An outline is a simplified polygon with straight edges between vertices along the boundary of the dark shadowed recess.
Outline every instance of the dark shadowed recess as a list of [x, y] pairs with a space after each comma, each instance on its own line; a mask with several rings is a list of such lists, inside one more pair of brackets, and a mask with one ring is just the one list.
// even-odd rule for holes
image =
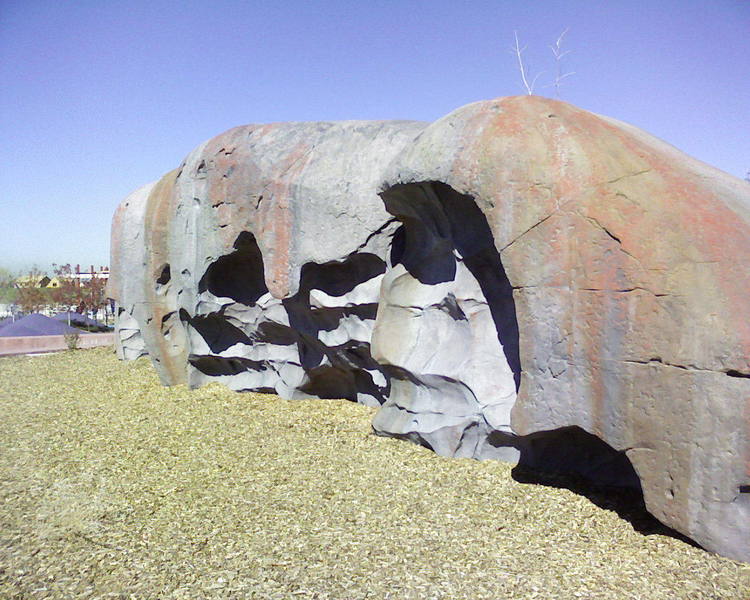
[[657, 534], [670, 536], [698, 547], [694, 541], [660, 522], [647, 511], [639, 478], [626, 454], [616, 450], [597, 437], [575, 426], [513, 438], [497, 431], [491, 435], [489, 441], [497, 445], [514, 445], [522, 452], [518, 464], [512, 471], [513, 478], [520, 483], [537, 484], [569, 490], [585, 497], [601, 508], [614, 511], [622, 518], [630, 522], [635, 530], [645, 535]]
[[253, 342], [266, 343], [274, 345], [285, 346], [297, 344], [299, 336], [289, 326], [271, 321], [263, 321], [258, 326], [256, 330], [252, 332], [250, 337]]
[[381, 404], [385, 401], [389, 388], [386, 376], [386, 385], [382, 388], [376, 384], [368, 371], [383, 370], [380, 366], [371, 356], [369, 343], [352, 340], [341, 345], [332, 347], [323, 346], [322, 349], [327, 363], [307, 369], [306, 373], [308, 378], [304, 385], [300, 387], [301, 391], [328, 399], [345, 399], [357, 402], [357, 393], [366, 394], [376, 398]]
[[[254, 305], [261, 296], [267, 292], [264, 276], [264, 269], [261, 252], [254, 235], [249, 232], [240, 232], [233, 245], [234, 251], [227, 255], [220, 257], [209, 266], [199, 282], [199, 292], [208, 291], [218, 297], [228, 297], [236, 302], [249, 306]], [[218, 312], [192, 317], [184, 309], [180, 309], [180, 319], [194, 328], [206, 342], [212, 353], [218, 354], [238, 343], [252, 344], [251, 340], [241, 329], [230, 323], [224, 314], [222, 309]], [[209, 376], [236, 375], [245, 371], [266, 370], [266, 365], [261, 362], [243, 358], [233, 358], [197, 355], [192, 354], [188, 360], [196, 369]]]
[[213, 353], [220, 353], [232, 346], [238, 343], [251, 344], [250, 338], [239, 328], [230, 323], [224, 315], [223, 308], [219, 312], [211, 313], [207, 315], [198, 315], [192, 318], [184, 309], [180, 309], [180, 319], [189, 324], [197, 331], [206, 342]]
[[188, 358], [189, 363], [199, 371], [207, 376], [237, 375], [246, 371], [264, 371], [267, 367], [263, 362], [239, 357], [231, 357], [231, 358], [190, 354]]
[[376, 255], [371, 253], [359, 253], [355, 252], [346, 257], [343, 261], [333, 261], [325, 263], [307, 263], [302, 266], [300, 278], [300, 291], [307, 293], [313, 289], [321, 290], [331, 296], [340, 297], [352, 291], [356, 286], [384, 273], [386, 266], [384, 261]]
[[306, 263], [301, 269], [299, 289], [295, 295], [282, 301], [289, 318], [291, 328], [298, 336], [297, 341], [301, 365], [308, 375], [308, 380], [302, 388], [304, 392], [326, 398], [344, 398], [356, 401], [357, 392], [373, 395], [382, 403], [385, 399], [384, 389], [376, 385], [367, 369], [379, 369], [379, 365], [371, 357], [369, 343], [352, 341], [337, 347], [328, 347], [318, 339], [319, 332], [335, 330], [342, 319], [348, 316], [356, 316], [363, 320], [374, 319], [377, 311], [377, 303], [367, 303], [348, 307], [314, 308], [310, 306], [309, 294], [312, 289], [320, 290], [331, 296], [340, 297], [352, 291], [356, 286], [384, 273], [386, 268], [385, 262], [376, 255], [369, 253], [352, 253], [344, 260], [325, 263]]
[[[353, 341], [334, 347], [328, 347], [318, 339], [320, 331], [334, 331], [345, 317], [355, 316], [363, 320], [374, 320], [377, 312], [377, 302], [343, 307], [315, 308], [310, 306], [310, 290], [317, 289], [337, 298], [352, 291], [356, 286], [384, 273], [386, 266], [383, 260], [371, 253], [353, 253], [344, 260], [325, 263], [308, 263], [302, 266], [298, 293], [282, 301], [289, 318], [290, 326], [269, 321], [263, 322], [249, 336], [228, 321], [222, 309], [214, 313], [192, 317], [185, 311], [181, 311], [180, 318], [191, 325], [204, 338], [212, 353], [218, 354], [237, 343], [268, 343], [278, 345], [297, 345], [302, 367], [309, 377], [301, 389], [307, 393], [325, 398], [345, 398], [356, 401], [359, 393], [368, 394], [384, 402], [387, 390], [378, 386], [366, 370], [378, 370], [379, 366], [371, 357], [368, 343]], [[219, 258], [209, 266], [199, 283], [199, 292], [208, 291], [217, 296], [228, 297], [241, 304], [252, 306], [266, 291], [262, 254], [255, 238], [251, 232], [241, 232], [234, 244], [234, 252]], [[247, 370], [259, 370], [268, 367], [261, 362], [242, 359], [192, 355], [189, 360], [194, 367], [207, 375], [235, 375]]]
[[465, 265], [476, 279], [488, 303], [497, 332], [498, 338], [503, 347], [508, 364], [514, 374], [516, 389], [520, 386], [519, 334], [512, 288], [495, 245], [489, 224], [472, 196], [461, 194], [443, 182], [430, 181], [411, 184], [398, 184], [380, 194], [389, 213], [393, 214], [403, 225], [394, 236], [391, 251], [391, 264], [402, 264], [410, 274], [424, 284], [431, 285], [454, 280], [456, 273], [456, 252], [461, 256]]
[[357, 317], [362, 320], [375, 320], [377, 313], [377, 302], [343, 307], [327, 307], [323, 308], [311, 307], [309, 316], [313, 325], [314, 330], [319, 331], [332, 331], [338, 328], [341, 320], [348, 317], [353, 316]]
[[157, 287], [158, 286], [166, 285], [171, 279], [171, 269], [169, 264], [165, 264], [162, 268], [158, 277], [156, 280]]
[[320, 366], [306, 371], [307, 378], [305, 383], [301, 387], [301, 391], [317, 396], [324, 399], [337, 399], [347, 397], [346, 399], [352, 400], [352, 394], [356, 399], [356, 390], [351, 373], [345, 370], [329, 366]]
[[249, 232], [241, 232], [233, 244], [235, 250], [230, 254], [220, 257], [210, 265], [200, 280], [199, 285], [199, 293], [207, 290], [217, 297], [228, 297], [244, 305], [251, 306], [255, 304], [260, 297], [268, 291], [265, 282], [262, 255], [254, 235]]

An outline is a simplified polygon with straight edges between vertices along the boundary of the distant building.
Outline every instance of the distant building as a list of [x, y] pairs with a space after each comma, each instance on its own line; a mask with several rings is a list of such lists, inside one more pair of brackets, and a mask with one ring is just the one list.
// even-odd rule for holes
[[80, 265], [76, 265], [75, 272], [71, 275], [81, 282], [87, 282], [94, 278], [107, 281], [109, 277], [109, 266], [101, 266], [96, 270], [92, 264], [88, 271], [82, 271]]
[[27, 275], [16, 278], [14, 282], [14, 287], [18, 288], [25, 287], [38, 287], [43, 288], [48, 286], [51, 280], [51, 278], [45, 274], [41, 274], [37, 276]]
[[[50, 277], [45, 274], [40, 274], [36, 276], [30, 275], [26, 275], [16, 278], [14, 282], [14, 287], [18, 288], [23, 287], [58, 288], [61, 284], [61, 278], [56, 276]], [[109, 278], [109, 266], [100, 266], [96, 270], [92, 264], [88, 270], [81, 270], [80, 265], [76, 265], [74, 271], [70, 274], [70, 278], [81, 283], [85, 283], [90, 281], [95, 278], [106, 282]]]

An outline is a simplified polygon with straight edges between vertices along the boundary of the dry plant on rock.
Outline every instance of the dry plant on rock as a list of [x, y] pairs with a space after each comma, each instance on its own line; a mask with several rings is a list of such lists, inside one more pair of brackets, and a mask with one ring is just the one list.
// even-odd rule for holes
[[537, 80], [543, 72], [537, 74], [529, 84], [526, 67], [524, 64], [522, 54], [527, 49], [525, 45], [522, 49], [520, 46], [517, 31], [514, 31], [515, 45], [511, 51], [516, 55], [520, 73], [524, 87], [528, 95], [533, 95], [533, 90]]
[[[554, 45], [550, 45], [555, 61], [555, 77], [553, 83], [544, 87], [555, 87], [555, 97], [559, 99], [560, 95], [559, 93], [562, 81], [576, 72], [567, 72], [563, 73], [562, 59], [572, 51], [562, 49], [563, 40], [570, 28], [566, 28], [558, 37]], [[516, 57], [522, 82], [527, 95], [533, 95], [535, 86], [538, 79], [545, 71], [538, 72], [530, 82], [527, 64], [524, 63], [523, 54], [526, 50], [527, 46], [521, 47], [518, 36], [517, 31], [514, 31], [514, 37], [515, 43], [511, 51]]]
[[555, 98], [560, 99], [560, 87], [564, 79], [574, 74], [574, 71], [563, 73], [562, 64], [562, 59], [572, 51], [570, 50], [562, 51], [562, 45], [563, 39], [569, 30], [567, 27], [559, 36], [555, 44], [550, 46], [550, 47], [555, 58], [555, 78], [552, 85], [555, 89]]

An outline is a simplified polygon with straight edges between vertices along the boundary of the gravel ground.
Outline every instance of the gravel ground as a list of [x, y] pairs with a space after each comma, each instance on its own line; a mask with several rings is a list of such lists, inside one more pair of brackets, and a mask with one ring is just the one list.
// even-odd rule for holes
[[716, 556], [669, 535], [613, 491], [588, 489], [563, 478], [545, 480], [552, 485], [522, 483], [530, 474], [513, 475], [507, 464], [442, 458], [419, 446], [371, 435], [372, 409], [344, 401], [284, 401], [272, 395], [231, 393], [215, 383], [199, 390], [161, 387], [147, 360], [120, 364], [109, 349], [0, 359], [0, 598], [177, 598], [486, 599], [524, 598], [649, 599], [750, 598], [750, 566]]

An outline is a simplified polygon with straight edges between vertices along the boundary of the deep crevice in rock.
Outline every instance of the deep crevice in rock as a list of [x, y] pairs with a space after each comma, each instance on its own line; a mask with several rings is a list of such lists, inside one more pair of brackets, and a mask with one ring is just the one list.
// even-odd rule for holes
[[433, 305], [433, 307], [443, 311], [456, 321], [465, 321], [468, 319], [457, 302], [454, 294], [450, 293], [438, 304]]
[[349, 317], [356, 317], [362, 320], [374, 320], [377, 313], [377, 303], [366, 303], [357, 305], [342, 307], [326, 307], [324, 308], [314, 307], [310, 309], [310, 318], [315, 330], [320, 331], [332, 331], [338, 328], [343, 319]]
[[385, 372], [371, 356], [369, 343], [352, 340], [338, 346], [329, 347], [319, 343], [315, 344], [306, 336], [305, 356], [309, 360], [311, 353], [320, 350], [324, 356], [318, 366], [306, 368], [307, 380], [300, 389], [304, 392], [324, 398], [341, 398], [357, 402], [357, 394], [366, 394], [383, 403], [388, 394], [388, 383], [381, 387], [375, 383], [370, 371]]
[[255, 331], [251, 333], [250, 337], [253, 341], [261, 343], [267, 343], [275, 345], [286, 346], [292, 345], [298, 343], [299, 339], [299, 335], [290, 327], [273, 321], [264, 321], [260, 323]]
[[387, 386], [382, 388], [376, 384], [368, 370], [381, 370], [379, 364], [371, 356], [369, 342], [350, 340], [338, 346], [329, 346], [319, 339], [321, 332], [331, 332], [336, 330], [346, 318], [355, 317], [362, 321], [375, 319], [378, 304], [373, 302], [336, 307], [311, 307], [310, 302], [310, 293], [314, 288], [334, 297], [344, 296], [359, 285], [383, 274], [386, 268], [385, 262], [376, 255], [368, 253], [352, 253], [343, 261], [320, 264], [308, 263], [302, 266], [298, 293], [284, 301], [291, 328], [297, 336], [298, 351], [302, 367], [306, 372], [306, 382], [300, 387], [301, 391], [324, 398], [344, 398], [357, 402], [358, 394], [367, 394], [382, 403], [387, 395]]
[[171, 279], [171, 269], [169, 264], [165, 264], [161, 270], [160, 274], [156, 281], [157, 286], [162, 286], [167, 284]]
[[352, 253], [345, 260], [322, 263], [307, 263], [302, 266], [300, 277], [300, 293], [306, 294], [313, 289], [318, 289], [332, 296], [342, 296], [351, 291], [358, 285], [384, 273], [386, 266], [383, 260], [375, 254], [369, 253]]
[[198, 355], [193, 354], [188, 357], [189, 363], [202, 373], [209, 376], [236, 375], [246, 371], [264, 371], [267, 367], [263, 362], [239, 357], [225, 357]]
[[[572, 426], [555, 430], [540, 432], [518, 438], [518, 447], [521, 453], [518, 465], [522, 468], [537, 469], [555, 473], [576, 474], [596, 484], [625, 487], [641, 490], [640, 480], [625, 452], [617, 451], [599, 438], [576, 426]], [[493, 443], [492, 434], [489, 441]]]
[[313, 368], [307, 371], [307, 381], [300, 387], [301, 391], [326, 399], [337, 399], [341, 398], [356, 401], [357, 389], [353, 374], [350, 370], [343, 369], [327, 365]]
[[200, 280], [198, 288], [199, 292], [209, 291], [216, 297], [227, 297], [247, 306], [253, 306], [261, 296], [268, 291], [265, 282], [262, 255], [254, 235], [249, 232], [241, 232], [234, 243], [235, 252], [220, 257], [210, 265]]
[[238, 343], [251, 344], [252, 342], [248, 336], [239, 328], [231, 324], [222, 313], [211, 313], [207, 315], [199, 315], [185, 318], [181, 312], [181, 319], [188, 322], [201, 336], [206, 342], [213, 353], [220, 353]]

